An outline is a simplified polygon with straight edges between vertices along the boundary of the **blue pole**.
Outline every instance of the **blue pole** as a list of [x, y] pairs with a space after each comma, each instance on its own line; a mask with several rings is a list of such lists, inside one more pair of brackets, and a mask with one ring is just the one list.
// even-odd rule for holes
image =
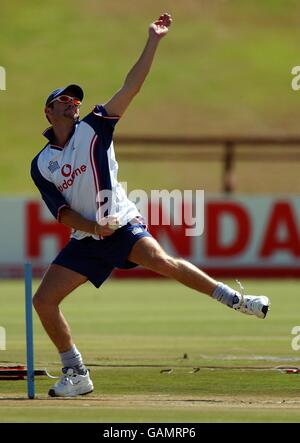
[[32, 310], [32, 267], [31, 263], [25, 263], [24, 267], [25, 279], [25, 306], [26, 328], [26, 340], [27, 362], [27, 390], [28, 398], [34, 399], [35, 395], [34, 374], [34, 360], [33, 337], [33, 333]]

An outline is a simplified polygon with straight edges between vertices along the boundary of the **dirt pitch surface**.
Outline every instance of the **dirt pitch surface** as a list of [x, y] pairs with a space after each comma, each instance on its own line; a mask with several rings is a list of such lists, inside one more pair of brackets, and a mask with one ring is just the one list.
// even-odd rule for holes
[[86, 397], [68, 398], [51, 398], [47, 396], [37, 396], [34, 400], [30, 400], [26, 397], [17, 395], [6, 397], [0, 396], [0, 408], [18, 406], [35, 408], [44, 407], [56, 408], [65, 407], [79, 407], [128, 408], [157, 408], [164, 409], [177, 408], [184, 409], [188, 408], [199, 409], [218, 406], [222, 408], [274, 408], [287, 409], [300, 407], [300, 399], [288, 398], [269, 398], [265, 396], [259, 398], [250, 396], [241, 398], [230, 396], [189, 397], [185, 396], [155, 395], [106, 395], [96, 396], [92, 394]]

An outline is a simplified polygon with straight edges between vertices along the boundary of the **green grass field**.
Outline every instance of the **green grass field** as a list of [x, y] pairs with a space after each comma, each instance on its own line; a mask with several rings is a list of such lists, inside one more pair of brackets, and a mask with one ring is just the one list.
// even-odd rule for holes
[[[62, 308], [72, 327], [74, 339], [91, 371], [95, 387], [94, 392], [86, 397], [71, 399], [55, 399], [47, 397], [47, 391], [54, 381], [43, 376], [36, 379], [37, 399], [26, 400], [26, 381], [0, 381], [0, 422], [233, 422], [300, 422], [299, 375], [282, 373], [277, 367], [299, 366], [300, 354], [291, 348], [292, 328], [299, 324], [298, 307], [298, 282], [262, 280], [243, 282], [248, 293], [266, 293], [272, 298], [272, 309], [264, 321], [235, 312], [202, 295], [169, 281], [121, 281], [111, 280], [98, 291], [88, 284], [66, 299]], [[0, 287], [2, 300], [0, 322], [7, 332], [7, 350], [0, 352], [1, 364], [25, 363], [24, 295], [23, 282], [2, 281]], [[35, 349], [35, 365], [37, 369], [47, 368], [51, 374], [60, 375], [60, 363], [57, 353], [34, 316]]]
[[[172, 13], [174, 20], [170, 33], [161, 45], [149, 77], [116, 129], [118, 135], [250, 135], [299, 134], [299, 93], [291, 90], [291, 68], [300, 64], [299, 53], [300, 29], [298, 23], [300, 4], [295, 0], [244, 0], [237, 2], [218, 0], [124, 0], [117, 2], [98, 0], [79, 1], [55, 0], [48, 2], [12, 0], [1, 5], [0, 23], [1, 31], [0, 66], [5, 67], [7, 80], [6, 91], [0, 91], [0, 195], [38, 195], [29, 175], [30, 162], [45, 143], [41, 133], [47, 125], [43, 112], [45, 98], [52, 89], [74, 81], [82, 85], [87, 94], [81, 110], [84, 116], [96, 102], [106, 102], [119, 87], [144, 46], [148, 24], [163, 11]], [[291, 329], [298, 324], [298, 281], [251, 281], [244, 283], [248, 291], [266, 293], [272, 298], [272, 311], [265, 321], [241, 315], [174, 283], [160, 281], [109, 281], [99, 292], [87, 284], [64, 302], [63, 309], [72, 326], [74, 338], [92, 372], [96, 391], [87, 397], [71, 400], [47, 398], [47, 391], [53, 381], [43, 377], [36, 380], [37, 400], [26, 400], [26, 381], [0, 381], [0, 422], [73, 422], [300, 422], [299, 375], [289, 375], [277, 370], [278, 366], [298, 366], [300, 355], [291, 348]], [[120, 162], [120, 181], [128, 181], [128, 189], [204, 189], [207, 193], [221, 191], [222, 151], [219, 161], [197, 161], [187, 152], [187, 161]], [[298, 161], [261, 162], [258, 154], [257, 161], [242, 162], [237, 158], [236, 169], [237, 191], [245, 193], [300, 193]], [[0, 281], [1, 304], [0, 323], [7, 331], [7, 350], [0, 352], [2, 364], [25, 363], [24, 282]], [[34, 316], [36, 368], [45, 368], [59, 376], [59, 357]]]
[[[86, 114], [97, 101], [104, 102], [121, 86], [128, 71], [136, 60], [145, 43], [148, 25], [160, 12], [169, 11], [175, 18], [169, 35], [161, 44], [152, 71], [143, 88], [117, 127], [117, 134], [194, 135], [269, 134], [299, 134], [299, 94], [291, 89], [291, 69], [299, 64], [299, 46], [300, 30], [298, 24], [300, 5], [296, 0], [245, 0], [238, 2], [225, 2], [221, 0], [155, 0], [111, 2], [100, 0], [73, 1], [57, 0], [46, 2], [12, 0], [1, 5], [0, 25], [2, 33], [0, 63], [7, 71], [7, 90], [0, 92], [1, 193], [36, 193], [28, 173], [31, 159], [45, 145], [41, 133], [47, 125], [43, 112], [45, 97], [55, 88], [70, 82], [81, 83], [87, 94], [81, 113]], [[156, 173], [153, 177], [153, 165], [122, 162], [121, 179], [129, 181], [132, 188], [145, 189], [149, 184], [156, 189], [163, 187], [195, 188], [215, 192], [221, 189], [221, 169], [218, 162], [194, 162], [192, 158], [189, 165], [181, 164], [173, 174], [173, 165], [155, 163]], [[283, 161], [279, 164], [237, 163], [238, 190], [242, 192], [299, 192], [298, 163]], [[253, 167], [257, 177], [253, 183]]]

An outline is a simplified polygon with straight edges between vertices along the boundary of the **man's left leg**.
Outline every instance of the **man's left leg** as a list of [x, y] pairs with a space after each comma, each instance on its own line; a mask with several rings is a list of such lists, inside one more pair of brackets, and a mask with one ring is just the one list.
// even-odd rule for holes
[[208, 295], [211, 296], [214, 290], [217, 286], [218, 282], [209, 276], [192, 264], [185, 260], [169, 256], [153, 237], [145, 237], [138, 240], [134, 245], [129, 255], [128, 260], [162, 275], [166, 277], [172, 278], [191, 288]]
[[254, 315], [260, 318], [264, 318], [268, 312], [269, 300], [266, 296], [244, 296], [223, 283], [217, 281], [212, 278], [195, 266], [187, 261], [179, 258], [175, 258], [168, 255], [153, 237], [145, 237], [138, 240], [134, 245], [128, 257], [130, 261], [162, 275], [176, 280], [187, 286], [200, 292], [208, 295], [226, 305], [247, 314]]

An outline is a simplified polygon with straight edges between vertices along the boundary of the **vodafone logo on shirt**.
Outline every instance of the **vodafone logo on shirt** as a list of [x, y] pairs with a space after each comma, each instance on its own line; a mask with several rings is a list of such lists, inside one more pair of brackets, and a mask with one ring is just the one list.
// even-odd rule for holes
[[70, 164], [66, 164], [62, 166], [61, 171], [62, 175], [65, 177], [69, 177], [71, 175], [72, 167]]
[[61, 172], [64, 177], [66, 177], [62, 184], [57, 187], [57, 189], [61, 192], [62, 192], [67, 189], [73, 185], [75, 178], [86, 172], [86, 165], [84, 164], [77, 168], [72, 171], [72, 167], [70, 164], [66, 164], [61, 167]]

